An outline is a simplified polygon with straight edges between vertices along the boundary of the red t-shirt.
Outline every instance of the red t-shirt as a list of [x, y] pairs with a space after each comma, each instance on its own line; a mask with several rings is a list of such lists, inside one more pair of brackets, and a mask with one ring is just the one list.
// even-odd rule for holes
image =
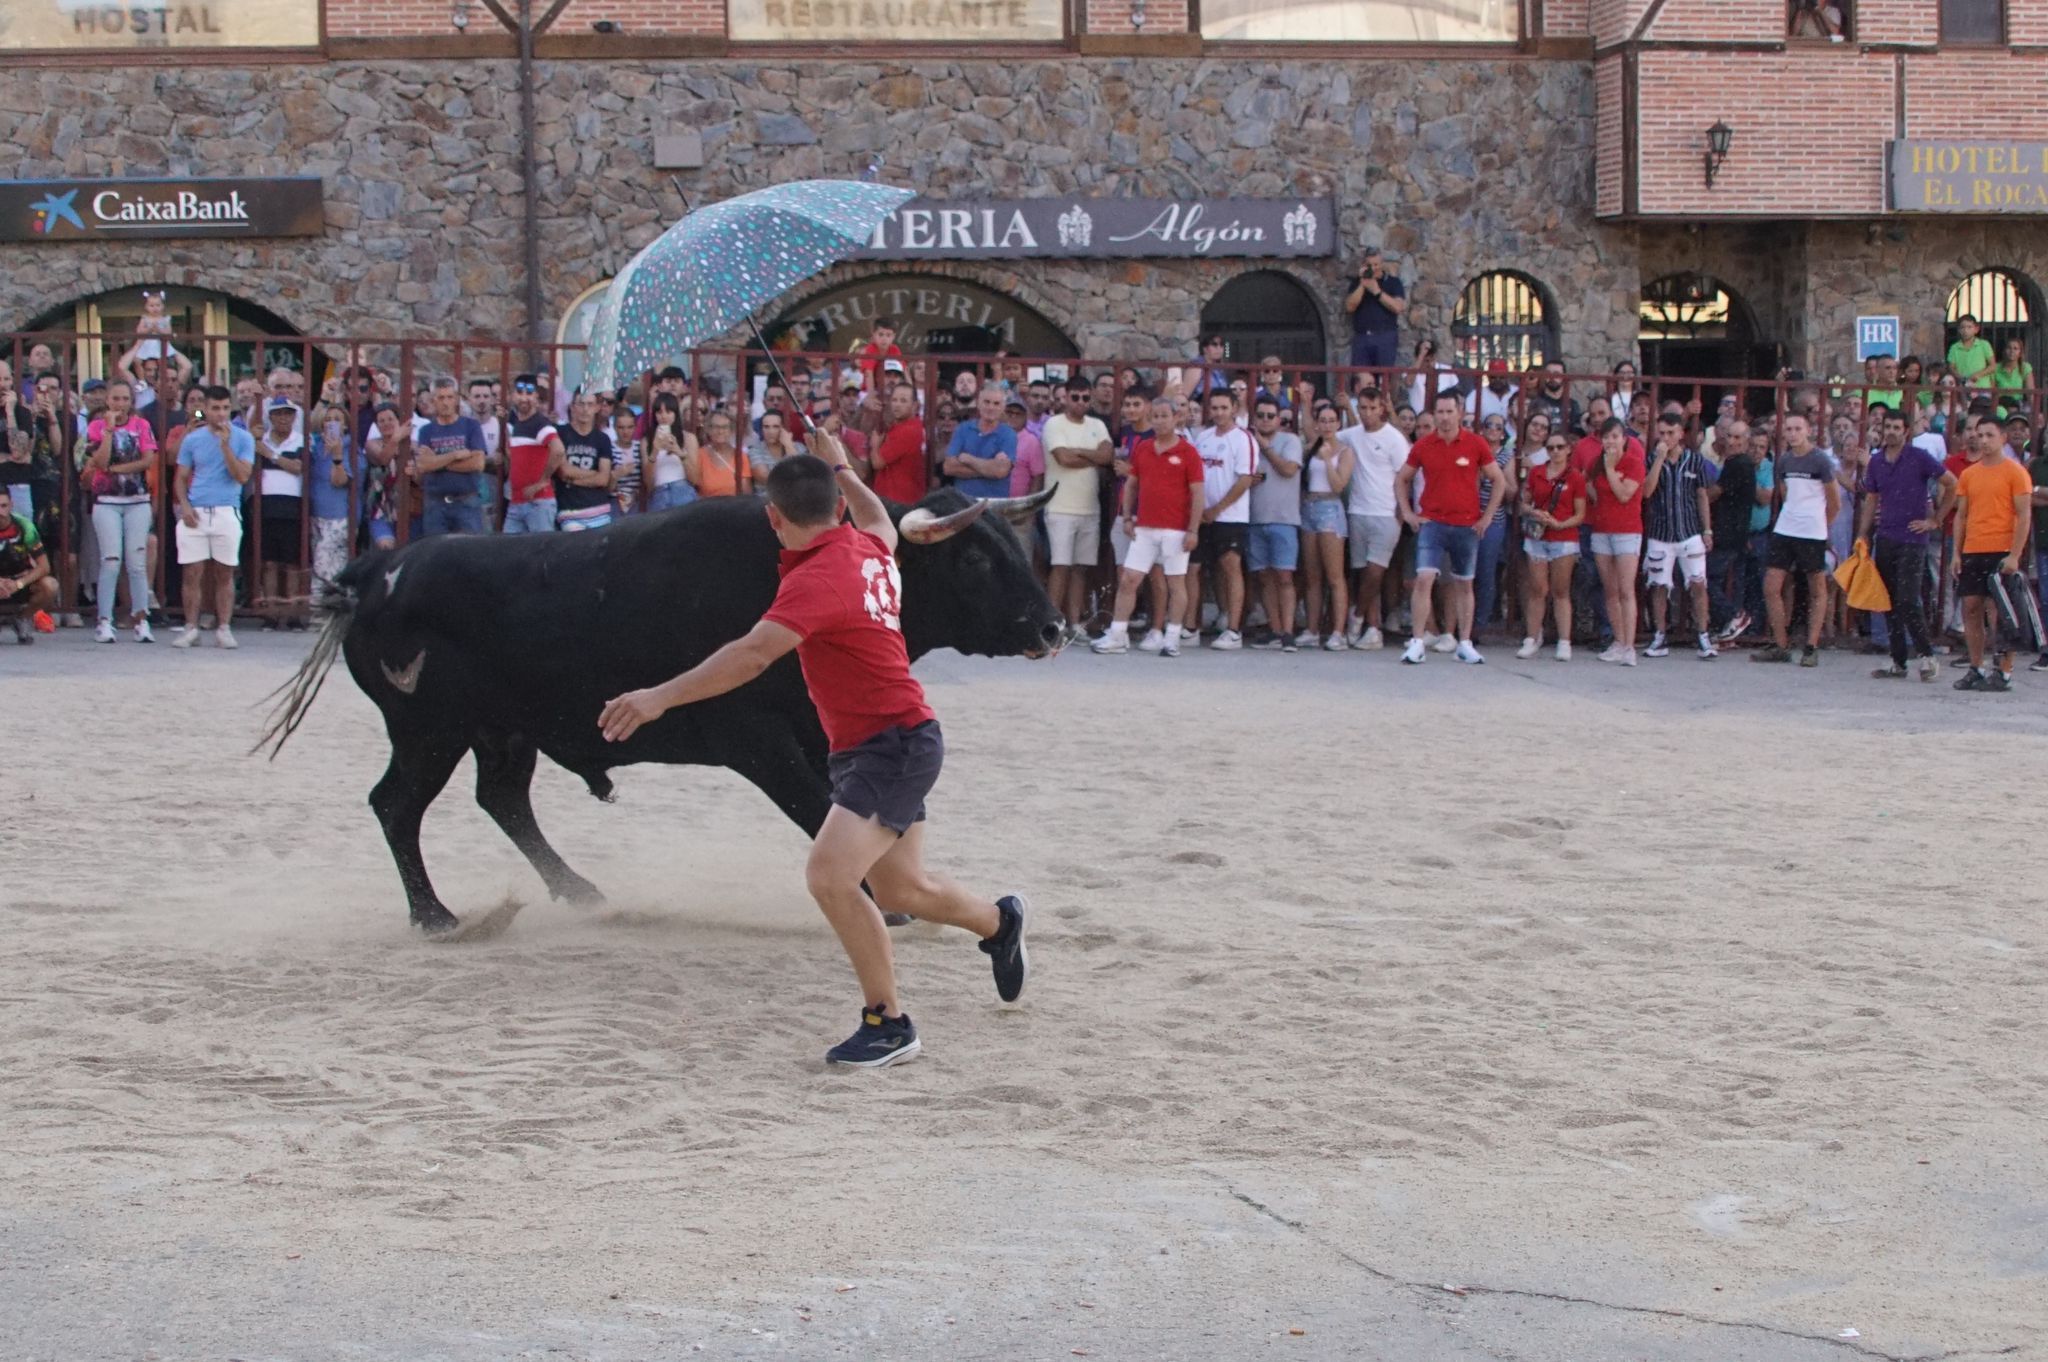
[[1189, 487], [1203, 483], [1204, 473], [1201, 457], [1191, 442], [1181, 438], [1164, 453], [1159, 451], [1153, 438], [1147, 437], [1136, 442], [1131, 455], [1132, 475], [1137, 479], [1136, 524], [1142, 528], [1186, 531], [1189, 519]]
[[[1558, 519], [1568, 519], [1576, 512], [1578, 500], [1586, 495], [1585, 480], [1580, 474], [1567, 468], [1562, 483], [1562, 492], [1556, 491], [1558, 484], [1550, 475], [1550, 464], [1530, 469], [1527, 481], [1530, 505]], [[1566, 529], [1547, 529], [1542, 536], [1544, 541], [1577, 543], [1580, 529], [1574, 526]]]
[[900, 623], [901, 582], [893, 556], [881, 540], [846, 523], [820, 535], [803, 549], [780, 553], [780, 589], [765, 618], [799, 634], [798, 658], [832, 752], [849, 750], [892, 727], [910, 727], [934, 718], [918, 682], [912, 677]]
[[1471, 527], [1478, 523], [1485, 503], [1479, 490], [1482, 471], [1497, 467], [1492, 450], [1483, 438], [1471, 431], [1460, 431], [1456, 438], [1448, 441], [1431, 432], [1411, 446], [1406, 464], [1421, 471], [1424, 479], [1420, 507], [1424, 519], [1452, 526]]
[[870, 456], [871, 486], [877, 496], [903, 504], [914, 504], [925, 495], [927, 488], [926, 434], [921, 421], [914, 416], [892, 427], [882, 435]]
[[[538, 412], [532, 417], [511, 420], [507, 425], [506, 474], [508, 498], [513, 503], [524, 503], [530, 500], [555, 500], [552, 480], [548, 477], [549, 443], [558, 435], [554, 424], [544, 415]], [[543, 489], [530, 499], [525, 494], [525, 489], [536, 484], [543, 484]]]
[[885, 349], [870, 341], [862, 346], [858, 353], [858, 368], [872, 381], [880, 364], [889, 359], [901, 360], [902, 354], [900, 347], [893, 343]]
[[1600, 460], [1596, 458], [1585, 475], [1589, 503], [1586, 526], [1596, 533], [1629, 535], [1643, 533], [1642, 485], [1646, 477], [1646, 458], [1640, 443], [1630, 438], [1618, 463], [1619, 476], [1636, 484], [1634, 495], [1624, 503], [1616, 498]]

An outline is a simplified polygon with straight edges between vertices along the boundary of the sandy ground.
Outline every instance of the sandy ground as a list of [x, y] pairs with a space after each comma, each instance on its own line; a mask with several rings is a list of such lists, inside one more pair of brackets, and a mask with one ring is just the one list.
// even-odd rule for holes
[[855, 1021], [849, 974], [801, 887], [801, 835], [725, 772], [629, 769], [610, 808], [544, 766], [537, 805], [558, 848], [612, 896], [597, 913], [554, 904], [456, 780], [426, 822], [428, 863], [457, 912], [527, 904], [502, 938], [454, 947], [416, 941], [364, 797], [384, 759], [375, 712], [340, 673], [280, 762], [245, 760], [257, 699], [296, 663], [304, 638], [248, 635], [239, 654], [95, 646], [71, 632], [27, 651], [0, 644], [8, 815], [0, 823], [0, 1355], [9, 1358], [987, 1358], [1762, 1359], [2048, 1357], [2047, 939], [2037, 813], [2048, 681], [2000, 698], [1866, 679], [1867, 659], [1831, 653], [1820, 672], [1675, 658], [1626, 673], [1587, 661], [1400, 668], [1392, 655], [1067, 656], [1039, 665], [930, 658], [921, 667], [953, 749], [935, 804], [933, 855], [976, 885], [1034, 896], [1036, 974], [1021, 1006], [1000, 1008], [969, 940], [924, 927], [899, 934], [900, 965], [927, 1056], [884, 1074], [826, 1073], [817, 1056]]

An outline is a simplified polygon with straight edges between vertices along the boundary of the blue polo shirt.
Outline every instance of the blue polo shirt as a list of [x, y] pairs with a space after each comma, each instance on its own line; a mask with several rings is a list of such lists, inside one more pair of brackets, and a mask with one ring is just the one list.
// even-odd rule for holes
[[[983, 433], [977, 421], [964, 423], [957, 428], [947, 451], [947, 457], [965, 455], [985, 459], [1005, 456], [1014, 461], [1017, 455], [1016, 432], [1006, 423], [999, 421], [993, 431]], [[973, 497], [1008, 497], [1010, 480], [1006, 475], [999, 478], [956, 478], [953, 485], [964, 494]]]
[[[226, 454], [212, 429], [202, 424], [187, 431], [181, 441], [177, 460], [178, 466], [192, 470], [187, 500], [195, 507], [238, 507], [243, 499], [244, 485], [228, 472]], [[244, 463], [253, 463], [255, 452], [254, 439], [245, 429], [230, 427], [229, 443], [234, 459]]]
[[339, 449], [329, 452], [323, 433], [313, 437], [307, 475], [311, 481], [310, 497], [314, 518], [328, 520], [345, 520], [349, 517], [351, 489], [347, 486], [333, 486], [331, 479], [332, 468], [338, 457], [342, 461], [351, 479], [360, 484], [366, 460], [360, 450], [354, 447], [344, 434]]

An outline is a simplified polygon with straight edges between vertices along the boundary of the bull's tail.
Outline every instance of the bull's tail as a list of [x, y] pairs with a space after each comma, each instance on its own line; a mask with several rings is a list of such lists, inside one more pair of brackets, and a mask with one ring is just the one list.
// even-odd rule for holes
[[267, 747], [273, 761], [311, 708], [338, 657], [361, 600], [360, 585], [386, 555], [378, 550], [350, 562], [330, 584], [331, 590], [313, 606], [324, 618], [312, 647], [302, 664], [283, 684], [264, 698], [276, 702], [255, 745], [250, 750], [251, 756]]

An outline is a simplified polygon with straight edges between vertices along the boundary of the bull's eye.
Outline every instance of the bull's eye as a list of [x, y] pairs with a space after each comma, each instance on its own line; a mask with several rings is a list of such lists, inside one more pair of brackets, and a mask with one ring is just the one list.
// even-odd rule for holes
[[962, 556], [962, 567], [964, 571], [985, 576], [991, 568], [991, 561], [985, 552], [979, 549], [968, 549]]

